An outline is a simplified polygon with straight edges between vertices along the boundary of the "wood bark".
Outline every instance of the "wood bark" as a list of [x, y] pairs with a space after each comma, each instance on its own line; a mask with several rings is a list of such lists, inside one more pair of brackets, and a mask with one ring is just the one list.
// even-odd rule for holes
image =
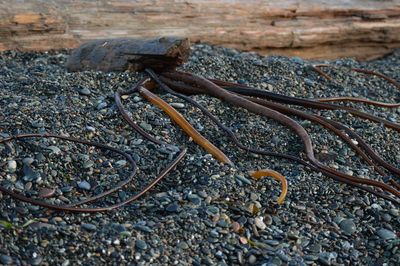
[[188, 0], [184, 1], [148, 0], [143, 1], [121, 0], [46, 0], [0, 0], [0, 50], [18, 49], [23, 50], [44, 50], [66, 48], [73, 48], [86, 41], [96, 39], [124, 37], [187, 36], [194, 42], [202, 42], [249, 51], [256, 51], [262, 54], [277, 54], [316, 59], [329, 59], [341, 57], [355, 57], [359, 59], [371, 59], [387, 54], [400, 46], [400, 0], [338, 0], [334, 1], [324, 0], [247, 0], [243, 1], [227, 0]]

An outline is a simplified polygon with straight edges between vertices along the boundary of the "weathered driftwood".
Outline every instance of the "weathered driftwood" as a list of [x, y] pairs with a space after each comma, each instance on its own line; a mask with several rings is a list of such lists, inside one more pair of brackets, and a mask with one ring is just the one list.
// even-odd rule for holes
[[194, 42], [199, 41], [246, 50], [258, 51], [264, 54], [275, 54], [296, 55], [308, 58], [334, 58], [344, 56], [353, 56], [363, 59], [377, 57], [390, 52], [395, 48], [400, 46], [400, 0], [375, 1], [371, 0], [340, 0], [336, 1], [316, 0], [263, 0], [248, 0], [244, 1], [222, 0], [218, 1], [202, 0], [173, 1], [159, 0], [132, 1], [124, 0], [101, 0], [97, 1], [81, 0], [77, 1], [55, 0], [44, 1], [36, 0], [14, 1], [0, 0], [0, 49], [43, 50], [75, 47], [89, 40], [96, 39], [130, 37], [179, 36], [187, 36]]
[[166, 69], [171, 70], [185, 62], [189, 56], [190, 48], [189, 40], [186, 38], [162, 37], [148, 40], [127, 38], [97, 40], [86, 43], [74, 50], [67, 62], [66, 67], [71, 71], [93, 70], [108, 71], [126, 71], [124, 70], [137, 71], [143, 70], [146, 68], [151, 68], [157, 70], [162, 70]]

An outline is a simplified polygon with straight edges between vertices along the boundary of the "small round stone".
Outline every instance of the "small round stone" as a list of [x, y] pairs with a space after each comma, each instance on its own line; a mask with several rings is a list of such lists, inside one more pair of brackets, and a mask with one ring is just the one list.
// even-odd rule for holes
[[13, 261], [11, 257], [7, 255], [3, 254], [0, 255], [0, 260], [1, 264], [7, 265], [11, 265]]
[[346, 234], [350, 235], [356, 232], [356, 226], [353, 220], [351, 219], [345, 219], [341, 221], [339, 225], [340, 227], [344, 232]]
[[87, 181], [80, 181], [82, 182], [78, 182], [78, 187], [81, 189], [86, 190], [90, 190], [91, 188], [90, 182], [89, 184]]
[[140, 239], [138, 239], [135, 241], [135, 245], [138, 249], [142, 250], [146, 250], [148, 246], [146, 242]]
[[14, 173], [16, 171], [17, 167], [17, 162], [15, 160], [11, 160], [7, 162], [7, 171], [11, 173]]
[[173, 212], [177, 212], [179, 208], [179, 205], [176, 203], [171, 203], [173, 204], [169, 204], [166, 208], [166, 211], [173, 213]]

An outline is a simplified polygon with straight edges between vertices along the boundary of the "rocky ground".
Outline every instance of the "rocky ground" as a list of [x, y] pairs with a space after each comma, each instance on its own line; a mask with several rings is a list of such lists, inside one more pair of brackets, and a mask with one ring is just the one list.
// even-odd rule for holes
[[[241, 151], [198, 110], [176, 98], [163, 94], [162, 98], [173, 104], [199, 131], [227, 154], [234, 163], [234, 167], [221, 165], [194, 143], [161, 111], [136, 94], [123, 101], [135, 121], [147, 131], [174, 145], [188, 148], [188, 155], [168, 177], [142, 198], [130, 205], [107, 213], [77, 214], [54, 212], [16, 201], [0, 193], [0, 264], [23, 265], [64, 265], [135, 264], [224, 265], [229, 264], [280, 265], [394, 265], [400, 260], [399, 239], [400, 227], [398, 206], [361, 191], [333, 181], [300, 165], [275, 158], [257, 156]], [[0, 54], [0, 137], [13, 134], [43, 132], [62, 134], [104, 143], [128, 152], [140, 167], [134, 183], [99, 204], [117, 202], [135, 193], [173, 159], [176, 153], [144, 140], [123, 122], [113, 101], [113, 92], [119, 88], [127, 88], [139, 79], [140, 74], [88, 72], [68, 73], [63, 66], [69, 51], [43, 53], [4, 52]], [[382, 79], [350, 72], [347, 67], [353, 66], [380, 71], [400, 81], [400, 51], [383, 59], [365, 63], [347, 59], [329, 62], [344, 68], [328, 71], [339, 83], [327, 81], [309, 68], [309, 63], [299, 58], [267, 57], [204, 45], [193, 46], [192, 56], [183, 69], [200, 75], [248, 84], [271, 91], [302, 97], [356, 96], [389, 102], [400, 102], [400, 92]], [[0, 183], [32, 197], [45, 196], [49, 202], [64, 204], [98, 193], [127, 177], [129, 169], [123, 157], [93, 148], [53, 139], [31, 139], [0, 145]], [[241, 141], [250, 146], [293, 154], [302, 153], [302, 146], [298, 138], [286, 128], [271, 120], [265, 119], [206, 96], [193, 97], [235, 131]], [[379, 178], [345, 143], [325, 130], [306, 121], [299, 120], [312, 136], [317, 154], [323, 156], [326, 164], [349, 174]], [[400, 168], [400, 137], [397, 132], [338, 111], [309, 111], [344, 122], [353, 128], [388, 161]], [[280, 193], [280, 184], [269, 177], [255, 182], [248, 176], [248, 170], [271, 168], [285, 175], [289, 184], [289, 192], [283, 205], [279, 206], [274, 203]], [[400, 108], [388, 109], [355, 104], [358, 108], [395, 122], [400, 122]]]

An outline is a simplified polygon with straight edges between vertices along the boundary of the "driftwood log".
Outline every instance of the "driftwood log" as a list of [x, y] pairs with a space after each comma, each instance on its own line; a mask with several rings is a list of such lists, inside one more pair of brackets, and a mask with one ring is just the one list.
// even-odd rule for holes
[[307, 58], [334, 58], [348, 56], [364, 59], [370, 59], [389, 53], [400, 46], [400, 0], [340, 0], [336, 1], [316, 0], [281, 0], [250, 0], [242, 1], [222, 0], [218, 1], [202, 0], [173, 1], [159, 0], [134, 1], [122, 0], [76, 1], [54, 0], [43, 1], [37, 0], [24, 0], [16, 1], [0, 0], [0, 50], [16, 49], [25, 50], [44, 50], [64, 48], [73, 48], [84, 42], [94, 39], [129, 37], [150, 37], [164, 35], [187, 36], [194, 42], [198, 41], [266, 54], [296, 55]]

